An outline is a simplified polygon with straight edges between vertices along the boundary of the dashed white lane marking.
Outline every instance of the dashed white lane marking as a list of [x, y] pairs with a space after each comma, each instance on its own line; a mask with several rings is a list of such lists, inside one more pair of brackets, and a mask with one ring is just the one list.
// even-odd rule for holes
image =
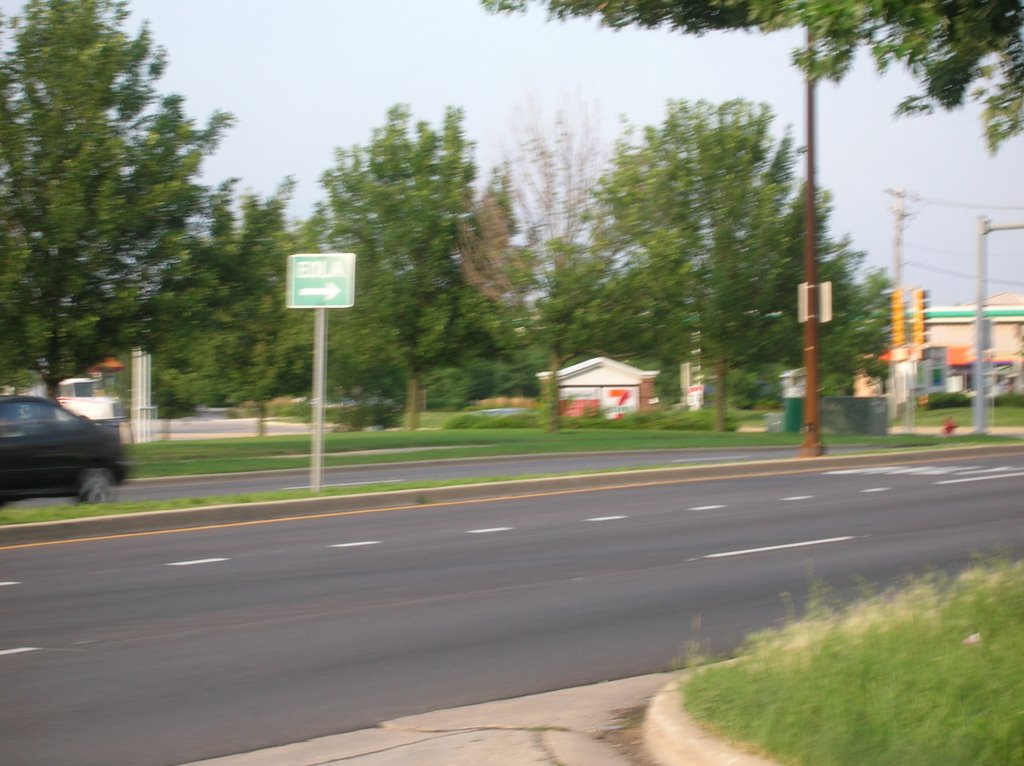
[[705, 506], [701, 506], [691, 507], [687, 510], [693, 511], [697, 511], [716, 510], [728, 507], [724, 505], [707, 505]]
[[799, 495], [797, 496], [792, 496], [781, 498], [782, 501], [799, 501], [811, 499], [815, 497], [812, 495]]
[[355, 542], [336, 544], [329, 546], [335, 548], [348, 548], [370, 546], [381, 544], [381, 541], [361, 541], [359, 542]]
[[690, 559], [690, 561], [738, 556], [766, 552], [841, 542], [856, 539], [854, 535], [823, 539], [756, 548], [723, 552], [705, 555], [694, 559]]
[[748, 455], [739, 454], [737, 455], [724, 455], [675, 459], [670, 462], [673, 464], [678, 464], [704, 462], [734, 460], [743, 460], [748, 459], [752, 456]]
[[1006, 478], [1024, 476], [1024, 472], [1018, 472], [1016, 473], [1005, 473], [996, 475], [980, 476], [976, 476], [965, 478], [945, 480], [933, 482], [936, 485], [942, 485], [981, 481], [985, 481]]
[[3, 582], [0, 582], [0, 587], [13, 586], [20, 585], [21, 583], [22, 582], [14, 581], [7, 581]]
[[[402, 479], [378, 479], [380, 480], [368, 481], [347, 482], [335, 483], [325, 483], [321, 487], [338, 487], [361, 486], [392, 483], [399, 483]], [[306, 485], [287, 487], [283, 488], [284, 491], [301, 490], [309, 490], [312, 486]]]
[[957, 475], [981, 474], [996, 473], [1002, 473], [1013, 470], [1017, 470], [1012, 466], [997, 466], [999, 467], [981, 468], [967, 470], [957, 471]]
[[625, 515], [611, 515], [613, 516], [594, 517], [586, 519], [586, 521], [591, 522], [598, 522], [620, 520], [626, 519], [629, 517]]
[[944, 465], [940, 466], [928, 465], [920, 466], [888, 466], [846, 469], [825, 472], [825, 475], [915, 475], [929, 476], [942, 475], [999, 474], [1012, 475], [1005, 472], [1021, 470], [1019, 466], [1008, 466], [986, 467], [975, 465]]
[[977, 469], [979, 466], [949, 465], [941, 466], [924, 465], [920, 466], [882, 466], [833, 470], [824, 472], [824, 475], [912, 475], [916, 474], [927, 475], [939, 475], [962, 472]]
[[484, 534], [508, 531], [511, 531], [515, 528], [511, 527], [497, 527], [493, 528], [488, 528], [468, 530], [467, 529], [466, 534]]
[[892, 488], [888, 487], [876, 487], [872, 488], [868, 488], [860, 490], [860, 493], [875, 493], [888, 491]]
[[165, 565], [169, 566], [187, 566], [221, 562], [228, 561], [228, 558], [209, 558], [205, 559], [175, 562], [170, 562]]
[[40, 649], [36, 647], [19, 647], [17, 648], [8, 649], [4, 650], [0, 650], [0, 655], [6, 655], [29, 652], [36, 651]]

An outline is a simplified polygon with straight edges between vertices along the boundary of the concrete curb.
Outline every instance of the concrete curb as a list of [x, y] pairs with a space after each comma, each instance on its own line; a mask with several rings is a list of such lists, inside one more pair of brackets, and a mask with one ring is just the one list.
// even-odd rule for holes
[[689, 675], [683, 672], [661, 689], [655, 696], [648, 707], [643, 724], [643, 742], [648, 755], [660, 766], [757, 766], [779, 766], [774, 762], [743, 751], [713, 735], [701, 727], [683, 709], [681, 686]]
[[379, 723], [377, 727], [190, 763], [184, 766], [381, 766], [480, 766], [520, 766], [558, 763], [564, 766], [629, 766], [636, 763], [607, 738], [608, 732], [622, 729], [623, 714], [647, 703], [669, 675], [660, 673], [605, 682], [406, 716]]
[[729, 478], [750, 478], [762, 476], [813, 473], [830, 470], [886, 464], [913, 464], [998, 456], [1024, 456], [1023, 443], [890, 452], [679, 467], [471, 484], [466, 485], [230, 505], [222, 505], [0, 526], [0, 545], [15, 545], [122, 534], [149, 533], [183, 528], [285, 520], [339, 514], [402, 509], [440, 503], [495, 500], [539, 494], [625, 488], [656, 484], [668, 484]]

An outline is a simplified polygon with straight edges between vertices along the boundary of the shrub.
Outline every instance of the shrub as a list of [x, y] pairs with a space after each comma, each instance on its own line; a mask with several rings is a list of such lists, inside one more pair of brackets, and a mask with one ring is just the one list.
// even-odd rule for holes
[[[709, 409], [694, 411], [664, 409], [626, 415], [617, 419], [609, 419], [600, 414], [562, 418], [561, 425], [566, 430], [602, 429], [647, 430], [714, 431], [715, 412]], [[458, 414], [444, 422], [444, 429], [527, 428], [538, 428], [543, 426], [542, 412], [537, 409], [524, 412], [505, 415], [489, 415], [471, 412]], [[735, 431], [738, 427], [738, 420], [735, 413], [729, 412], [726, 421], [726, 430]]]
[[[712, 409], [694, 410], [669, 410], [665, 409], [629, 414], [614, 420], [607, 419], [600, 415], [575, 418], [564, 418], [563, 423], [564, 427], [577, 429], [594, 428], [642, 430], [714, 431], [715, 413]], [[726, 419], [725, 430], [734, 431], [738, 428], [738, 421], [734, 413], [729, 412]]]
[[971, 406], [971, 399], [967, 394], [958, 392], [949, 393], [947, 392], [928, 394], [927, 409], [931, 410], [953, 408], [967, 408]]
[[402, 413], [401, 405], [391, 400], [383, 399], [374, 399], [359, 402], [349, 405], [329, 408], [325, 412], [325, 419], [334, 425], [336, 430], [364, 430], [368, 428], [390, 428], [399, 425]]
[[311, 422], [311, 406], [309, 402], [304, 399], [296, 399], [289, 397], [278, 397], [270, 401], [267, 406], [267, 415], [270, 417], [287, 417], [296, 418], [306, 422]]
[[1020, 407], [1024, 408], [1024, 394], [1015, 393], [1001, 394], [995, 398], [995, 406], [1000, 407]]
[[536, 398], [516, 396], [517, 397], [501, 396], [484, 399], [473, 402], [474, 409], [487, 409], [512, 407], [521, 408], [535, 408], [538, 404]]
[[531, 429], [540, 427], [538, 411], [527, 411], [511, 414], [494, 416], [481, 413], [468, 412], [456, 415], [445, 422], [443, 428], [448, 429], [506, 429], [510, 428], [523, 429]]

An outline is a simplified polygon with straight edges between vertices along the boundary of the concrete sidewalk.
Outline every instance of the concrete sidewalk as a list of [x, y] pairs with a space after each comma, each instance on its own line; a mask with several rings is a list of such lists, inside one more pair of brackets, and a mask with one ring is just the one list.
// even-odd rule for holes
[[715, 766], [773, 766], [769, 762], [743, 753], [705, 733], [685, 715], [679, 703], [678, 687], [679, 675], [663, 673], [399, 718], [372, 728], [249, 753], [196, 762], [185, 766], [469, 766]]

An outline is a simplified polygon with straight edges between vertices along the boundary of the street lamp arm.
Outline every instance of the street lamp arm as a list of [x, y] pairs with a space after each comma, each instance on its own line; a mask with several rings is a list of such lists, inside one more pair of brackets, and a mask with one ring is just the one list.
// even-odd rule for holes
[[985, 402], [987, 398], [987, 384], [984, 372], [984, 357], [987, 350], [985, 327], [984, 307], [986, 288], [986, 236], [989, 232], [1024, 229], [1024, 224], [994, 224], [986, 216], [979, 216], [978, 221], [977, 286], [977, 300], [975, 310], [975, 356], [973, 372], [973, 385], [975, 393], [973, 407], [974, 432], [980, 435], [986, 433], [986, 415]]

